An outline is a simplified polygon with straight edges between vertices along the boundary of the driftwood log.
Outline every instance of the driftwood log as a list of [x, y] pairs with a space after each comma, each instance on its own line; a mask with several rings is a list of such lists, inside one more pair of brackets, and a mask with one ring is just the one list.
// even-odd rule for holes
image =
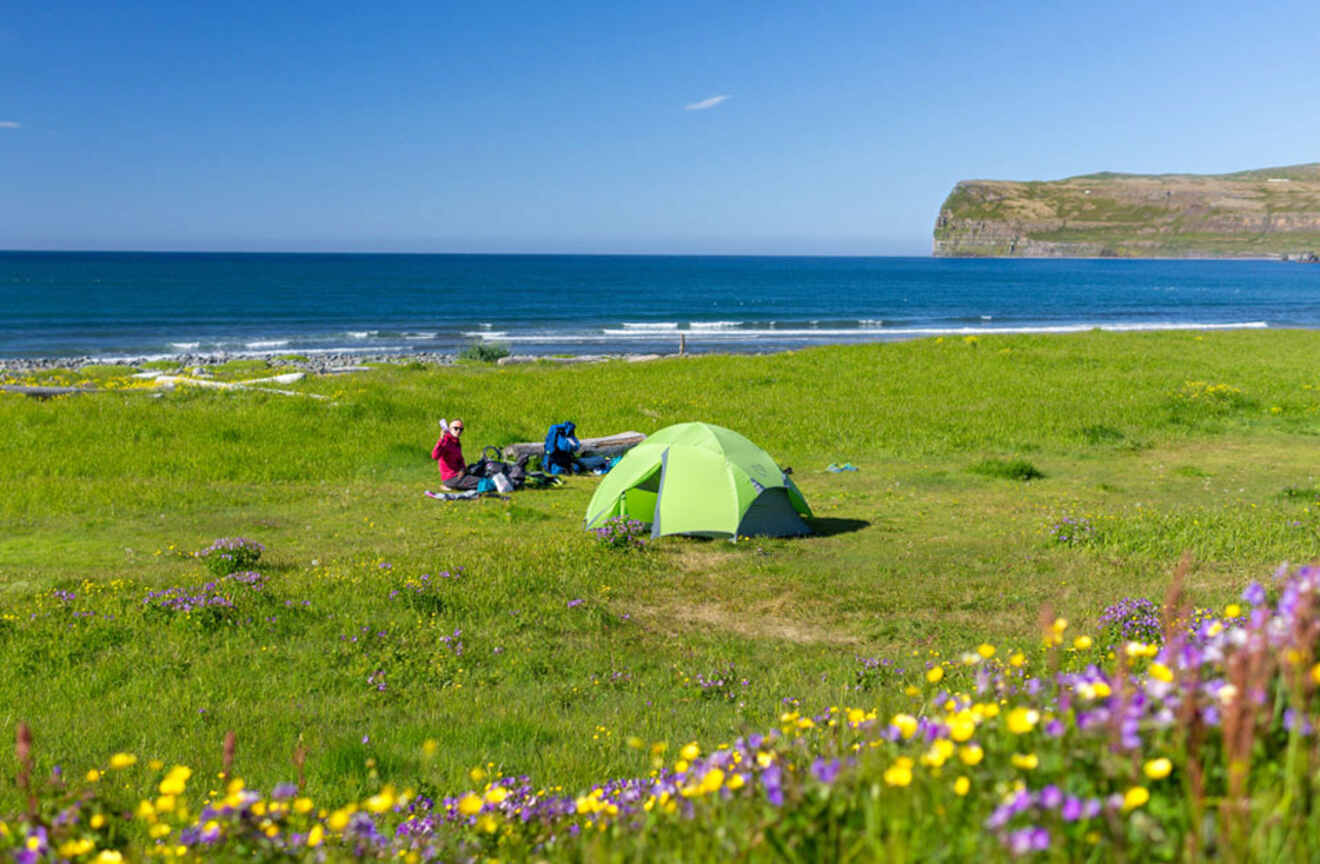
[[[603, 437], [579, 439], [582, 447], [578, 452], [578, 456], [603, 456], [610, 457], [623, 454], [646, 439], [645, 435], [634, 430]], [[504, 459], [514, 461], [528, 454], [540, 456], [544, 454], [544, 441], [509, 444], [503, 449]]]

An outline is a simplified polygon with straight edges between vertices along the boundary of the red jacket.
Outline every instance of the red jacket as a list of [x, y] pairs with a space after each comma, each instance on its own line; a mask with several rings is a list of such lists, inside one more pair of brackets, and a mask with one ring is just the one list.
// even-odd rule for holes
[[431, 458], [438, 461], [438, 467], [442, 480], [448, 480], [463, 474], [466, 466], [459, 439], [445, 432], [436, 443], [431, 454]]

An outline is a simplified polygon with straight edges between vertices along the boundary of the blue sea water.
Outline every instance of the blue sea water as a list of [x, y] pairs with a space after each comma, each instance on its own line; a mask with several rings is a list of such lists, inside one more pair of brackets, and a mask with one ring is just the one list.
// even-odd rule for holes
[[0, 252], [0, 357], [92, 356], [105, 359], [190, 354], [454, 352], [475, 341], [504, 344], [516, 353], [673, 352], [682, 333], [689, 351], [764, 351], [820, 344], [903, 339], [942, 334], [1075, 331], [1097, 327], [1117, 329], [1320, 327], [1320, 266], [1266, 261], [970, 260], [894, 258], [471, 255], [76, 253]]

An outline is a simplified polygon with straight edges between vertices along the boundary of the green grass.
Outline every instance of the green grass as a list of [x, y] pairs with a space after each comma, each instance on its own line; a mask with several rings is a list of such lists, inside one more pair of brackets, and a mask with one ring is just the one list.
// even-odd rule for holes
[[[1084, 628], [1122, 595], [1160, 596], [1180, 555], [1191, 552], [1188, 586], [1198, 603], [1221, 604], [1281, 561], [1314, 557], [1318, 524], [1311, 492], [1320, 419], [1320, 335], [1301, 332], [1092, 334], [1020, 336], [819, 349], [772, 356], [708, 356], [584, 368], [383, 366], [365, 374], [307, 379], [291, 387], [329, 400], [201, 390], [103, 392], [45, 402], [0, 395], [0, 611], [0, 704], [36, 729], [38, 766], [83, 770], [121, 749], [215, 770], [225, 729], [237, 732], [239, 770], [254, 785], [288, 779], [295, 744], [306, 746], [309, 789], [336, 798], [371, 791], [370, 758], [381, 774], [459, 789], [473, 765], [488, 763], [567, 787], [639, 769], [623, 739], [714, 741], [770, 724], [787, 696], [813, 708], [841, 701], [860, 674], [859, 657], [946, 656], [983, 642], [1030, 648], [1037, 609], [1048, 605]], [[586, 436], [701, 419], [744, 431], [793, 472], [817, 516], [817, 537], [732, 543], [668, 538], [639, 553], [599, 549], [579, 525], [596, 479], [501, 500], [440, 504], [420, 494], [438, 482], [429, 454], [439, 416], [465, 418], [470, 458], [484, 445], [542, 438], [548, 424], [571, 417]], [[242, 597], [233, 620], [211, 625], [142, 608], [147, 590], [202, 584], [205, 570], [183, 554], [236, 534], [262, 541], [266, 592]], [[731, 665], [750, 682], [735, 701], [703, 699], [695, 677]], [[1045, 476], [1014, 484], [966, 468], [1021, 453]], [[1091, 519], [1097, 538], [1080, 549], [1052, 545], [1047, 532], [1064, 515]], [[463, 569], [424, 599], [404, 597], [408, 580]], [[75, 608], [98, 616], [70, 620], [52, 589], [76, 591]], [[839, 460], [861, 467], [854, 475], [822, 471]], [[433, 763], [419, 757], [425, 739], [440, 743]], [[881, 689], [873, 697], [884, 705], [902, 696]], [[242, 364], [223, 374], [267, 372]]]

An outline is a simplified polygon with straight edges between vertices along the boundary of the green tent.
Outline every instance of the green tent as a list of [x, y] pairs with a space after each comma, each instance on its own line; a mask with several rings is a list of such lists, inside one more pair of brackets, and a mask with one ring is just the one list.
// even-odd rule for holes
[[800, 516], [812, 514], [799, 490], [766, 452], [738, 433], [712, 424], [693, 422], [665, 427], [628, 452], [603, 479], [587, 508], [585, 529], [596, 529], [611, 517], [626, 516], [651, 525], [651, 537], [675, 534], [715, 537], [759, 536], [792, 536], [812, 533]]

